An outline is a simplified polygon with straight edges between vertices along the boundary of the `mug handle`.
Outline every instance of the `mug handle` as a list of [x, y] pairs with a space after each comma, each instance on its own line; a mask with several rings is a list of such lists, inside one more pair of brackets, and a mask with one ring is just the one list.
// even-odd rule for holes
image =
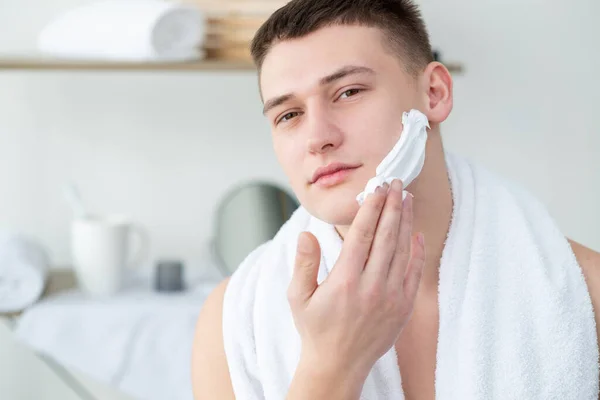
[[145, 259], [148, 254], [149, 244], [149, 234], [146, 228], [138, 224], [131, 224], [130, 231], [131, 235], [137, 237], [138, 243], [137, 250], [131, 258], [128, 263], [128, 267], [136, 267], [140, 265]]

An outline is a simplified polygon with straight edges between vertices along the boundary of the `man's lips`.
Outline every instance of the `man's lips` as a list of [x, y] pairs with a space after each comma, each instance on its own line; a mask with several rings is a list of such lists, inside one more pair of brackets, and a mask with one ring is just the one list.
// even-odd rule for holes
[[314, 184], [322, 180], [332, 178], [337, 175], [341, 177], [348, 174], [343, 174], [343, 172], [355, 169], [361, 165], [352, 164], [336, 163], [331, 163], [326, 166], [318, 168], [314, 173], [310, 183]]

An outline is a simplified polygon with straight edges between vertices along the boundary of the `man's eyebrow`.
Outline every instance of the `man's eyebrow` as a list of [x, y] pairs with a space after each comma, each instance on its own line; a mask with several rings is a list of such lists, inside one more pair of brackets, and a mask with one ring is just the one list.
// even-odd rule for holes
[[368, 67], [360, 66], [347, 65], [339, 69], [333, 73], [325, 77], [320, 80], [320, 85], [325, 85], [330, 84], [349, 75], [358, 74], [375, 74], [374, 70]]
[[273, 108], [278, 106], [288, 101], [294, 97], [294, 95], [292, 94], [286, 94], [284, 95], [275, 97], [265, 102], [263, 110], [263, 114], [264, 116], [267, 112]]
[[[347, 76], [355, 74], [375, 74], [374, 70], [370, 68], [362, 66], [347, 65], [324, 77], [319, 80], [319, 84], [322, 86], [330, 84]], [[263, 110], [263, 115], [273, 108], [278, 106], [286, 102], [295, 97], [292, 93], [287, 94], [275, 97], [265, 102]]]

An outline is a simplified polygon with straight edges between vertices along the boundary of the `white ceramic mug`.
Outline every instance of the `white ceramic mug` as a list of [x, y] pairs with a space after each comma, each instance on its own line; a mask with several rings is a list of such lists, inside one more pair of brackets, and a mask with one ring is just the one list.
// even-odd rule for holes
[[[79, 284], [82, 290], [90, 295], [101, 296], [111, 295], [119, 291], [122, 287], [126, 268], [139, 265], [145, 259], [148, 248], [148, 234], [144, 228], [123, 216], [115, 215], [108, 216], [91, 216], [74, 220], [71, 227], [71, 247], [73, 262], [73, 267]], [[138, 239], [137, 250], [133, 252], [132, 237]]]

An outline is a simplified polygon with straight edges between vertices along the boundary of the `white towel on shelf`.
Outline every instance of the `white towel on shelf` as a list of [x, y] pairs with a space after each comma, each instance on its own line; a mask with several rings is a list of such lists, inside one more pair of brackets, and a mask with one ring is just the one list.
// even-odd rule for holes
[[22, 235], [2, 230], [0, 234], [0, 313], [8, 313], [21, 311], [39, 299], [45, 287], [48, 265], [48, 256], [43, 248], [33, 240]]
[[71, 59], [143, 62], [162, 61], [184, 61], [202, 58], [204, 53], [200, 50], [205, 34], [205, 18], [200, 8], [171, 1], [153, 0], [102, 0], [70, 9], [45, 26], [38, 38], [38, 48], [41, 52], [52, 56]]
[[[454, 200], [453, 218], [441, 261], [439, 288], [439, 337], [435, 378], [436, 398], [444, 400], [522, 399], [533, 400], [597, 400], [599, 387], [598, 348], [592, 304], [583, 275], [568, 242], [542, 204], [521, 188], [461, 158], [448, 154], [447, 159]], [[300, 356], [301, 341], [294, 325], [286, 295], [292, 273], [298, 234], [307, 229], [319, 239], [323, 252], [319, 281], [325, 279], [338, 256], [343, 243], [332, 226], [316, 219], [300, 208], [273, 240], [256, 249], [232, 276], [225, 295], [223, 324], [225, 349], [236, 398], [248, 400], [268, 399], [279, 400], [285, 398]], [[396, 400], [404, 398], [395, 349], [392, 347], [374, 366], [364, 385], [361, 399]]]

